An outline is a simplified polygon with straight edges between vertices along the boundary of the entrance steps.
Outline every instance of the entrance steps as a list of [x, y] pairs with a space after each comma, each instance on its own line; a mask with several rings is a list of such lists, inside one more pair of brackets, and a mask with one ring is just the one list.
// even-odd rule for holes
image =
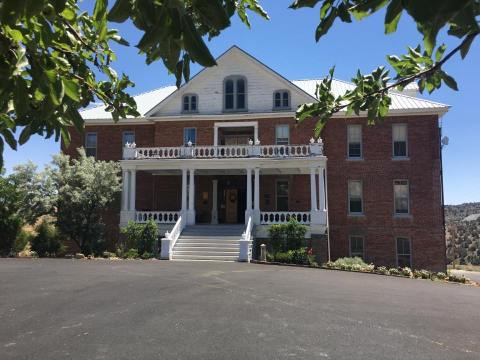
[[185, 227], [177, 241], [173, 249], [172, 255], [172, 259], [177, 260], [206, 260], [229, 261], [238, 261], [239, 255], [239, 242], [245, 227], [244, 225], [225, 225], [194, 225]]

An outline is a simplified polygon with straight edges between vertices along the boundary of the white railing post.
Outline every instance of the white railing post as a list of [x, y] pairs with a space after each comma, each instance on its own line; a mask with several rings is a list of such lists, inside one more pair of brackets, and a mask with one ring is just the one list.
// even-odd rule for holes
[[250, 262], [251, 258], [252, 238], [251, 233], [252, 235], [253, 225], [252, 219], [250, 216], [247, 221], [246, 228], [245, 232], [242, 235], [242, 237], [239, 242], [239, 261]]
[[131, 143], [126, 143], [123, 148], [123, 158], [124, 160], [135, 159], [137, 156], [136, 144], [135, 143], [129, 144]]
[[246, 205], [245, 218], [245, 222], [246, 224], [248, 220], [252, 215], [252, 169], [247, 167], [246, 172], [247, 191], [246, 198]]
[[189, 182], [189, 193], [187, 217], [187, 225], [191, 225], [195, 224], [195, 186], [194, 182], [195, 174], [194, 176], [195, 170], [190, 168], [189, 173], [190, 171]]
[[322, 155], [323, 155], [323, 140], [320, 138], [319, 137], [316, 144], [315, 141], [312, 137], [310, 140], [310, 151], [311, 155], [317, 155], [315, 156]]
[[135, 205], [136, 199], [136, 170], [130, 170], [130, 189], [129, 193], [130, 197], [129, 204], [129, 210], [131, 211], [135, 211], [136, 207], [136, 203]]
[[255, 167], [254, 172], [254, 205], [253, 216], [254, 216], [253, 220], [254, 224], [259, 224], [260, 222], [260, 184], [259, 177], [260, 169]]
[[189, 171], [185, 168], [183, 169], [182, 170], [182, 184], [181, 207], [181, 212], [186, 214], [187, 208], [187, 171]]

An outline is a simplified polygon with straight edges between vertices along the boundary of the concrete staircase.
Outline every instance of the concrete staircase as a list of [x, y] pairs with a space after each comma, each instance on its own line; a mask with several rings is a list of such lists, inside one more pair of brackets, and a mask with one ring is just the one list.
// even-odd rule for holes
[[239, 253], [239, 242], [246, 225], [221, 225], [194, 225], [185, 227], [177, 241], [173, 249], [172, 259], [177, 260], [208, 260], [231, 261], [238, 261]]

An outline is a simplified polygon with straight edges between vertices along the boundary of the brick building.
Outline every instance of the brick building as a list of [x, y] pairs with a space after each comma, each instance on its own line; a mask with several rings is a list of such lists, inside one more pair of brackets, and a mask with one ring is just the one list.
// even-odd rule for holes
[[[162, 240], [162, 258], [232, 259], [249, 260], [252, 241], [267, 238], [270, 224], [284, 222], [291, 217], [308, 226], [307, 236], [319, 259], [359, 256], [378, 265], [439, 269], [445, 269], [445, 246], [443, 225], [441, 163], [439, 118], [448, 111], [448, 106], [419, 98], [414, 87], [392, 93], [392, 103], [388, 119], [382, 125], [368, 126], [364, 117], [336, 114], [324, 129], [320, 140], [313, 141], [314, 119], [296, 124], [293, 111], [302, 103], [315, 101], [316, 80], [289, 81], [237, 47], [232, 47], [217, 59], [217, 66], [203, 70], [178, 90], [173, 85], [135, 96], [141, 117], [124, 119], [115, 124], [101, 106], [81, 112], [86, 124], [85, 134], [72, 133], [71, 146], [63, 151], [75, 157], [77, 147], [85, 146], [87, 153], [99, 159], [119, 161], [122, 167], [123, 187], [121, 202], [113, 206], [107, 217], [110, 240], [118, 239], [118, 228], [131, 220], [143, 222], [150, 218], [154, 219], [165, 236]], [[334, 80], [334, 91], [340, 94], [353, 86], [349, 83]]]

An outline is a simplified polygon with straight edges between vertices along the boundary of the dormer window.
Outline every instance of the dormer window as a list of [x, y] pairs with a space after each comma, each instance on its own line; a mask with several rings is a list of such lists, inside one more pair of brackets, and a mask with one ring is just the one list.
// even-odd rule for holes
[[246, 100], [247, 94], [247, 82], [245, 77], [239, 76], [231, 76], [226, 78], [224, 82], [224, 111], [243, 111], [247, 109], [247, 104]]
[[289, 91], [285, 90], [279, 90], [274, 92], [273, 102], [273, 106], [274, 110], [281, 110], [290, 109], [291, 105], [290, 104], [290, 95]]
[[185, 112], [197, 112], [198, 110], [198, 96], [195, 94], [187, 94], [183, 96], [183, 104], [182, 111]]

